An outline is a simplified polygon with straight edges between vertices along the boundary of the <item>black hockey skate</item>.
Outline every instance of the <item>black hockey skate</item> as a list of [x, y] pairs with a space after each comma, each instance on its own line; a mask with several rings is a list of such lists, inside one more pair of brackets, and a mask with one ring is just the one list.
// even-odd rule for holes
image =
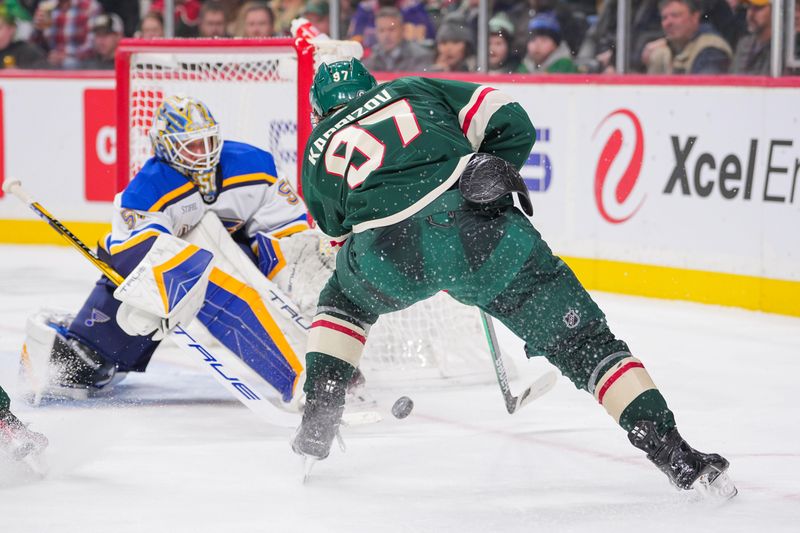
[[0, 412], [0, 449], [4, 450], [12, 459], [21, 461], [32, 455], [39, 455], [48, 446], [48, 439], [43, 435], [29, 429], [9, 411]]
[[82, 389], [101, 388], [112, 381], [116, 373], [116, 367], [115, 363], [107, 361], [94, 350], [75, 339], [69, 339], [57, 334], [52, 350], [51, 361], [58, 370], [57, 377], [58, 383], [61, 387]]
[[292, 441], [292, 448], [294, 452], [306, 458], [304, 477], [304, 482], [308, 479], [311, 469], [316, 461], [324, 459], [328, 456], [334, 439], [338, 437], [340, 445], [344, 450], [343, 442], [339, 434], [339, 428], [344, 410], [345, 396], [345, 383], [341, 380], [332, 378], [318, 380], [315, 385], [314, 392], [306, 400], [302, 421]]
[[724, 499], [729, 499], [735, 496], [738, 491], [726, 473], [729, 463], [725, 458], [717, 454], [707, 454], [691, 448], [674, 427], [663, 436], [658, 434], [655, 423], [648, 421], [638, 421], [627, 436], [634, 446], [646, 452], [648, 459], [667, 475], [673, 485], [682, 490], [697, 489], [706, 496]]
[[68, 328], [73, 318], [71, 315], [47, 311], [42, 311], [29, 318], [26, 328], [26, 339], [22, 351], [20, 371], [22, 382], [26, 385], [25, 396], [29, 403], [36, 404], [43, 398], [67, 398], [77, 400], [87, 399], [92, 393], [114, 382], [119, 382], [126, 373], [117, 372], [115, 363], [105, 360], [103, 356], [90, 347], [69, 335]]

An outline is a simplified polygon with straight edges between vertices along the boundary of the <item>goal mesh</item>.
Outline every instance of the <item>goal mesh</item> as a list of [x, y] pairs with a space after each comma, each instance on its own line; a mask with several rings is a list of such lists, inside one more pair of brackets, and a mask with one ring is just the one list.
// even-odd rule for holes
[[[299, 69], [297, 51], [285, 40], [216, 40], [212, 41], [163, 41], [157, 44], [144, 44], [140, 41], [123, 41], [117, 66], [118, 100], [118, 150], [122, 185], [130, 180], [152, 154], [148, 136], [155, 110], [166, 96], [180, 94], [196, 97], [208, 105], [220, 125], [223, 139], [249, 143], [273, 153], [280, 176], [297, 181], [298, 121], [310, 121], [310, 108], [305, 93], [298, 96], [298, 82], [305, 75], [310, 85], [311, 69]], [[461, 305], [444, 293], [400, 312], [382, 316], [370, 333], [361, 367], [369, 377], [396, 382], [434, 378], [451, 378], [460, 382], [493, 379], [493, 371], [477, 310]]]

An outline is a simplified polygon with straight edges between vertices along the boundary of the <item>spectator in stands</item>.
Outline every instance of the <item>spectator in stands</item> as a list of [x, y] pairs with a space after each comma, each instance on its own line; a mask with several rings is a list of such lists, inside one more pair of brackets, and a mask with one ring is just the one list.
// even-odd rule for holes
[[[444, 12], [443, 17], [447, 16], [452, 17], [457, 16], [464, 20], [465, 24], [476, 37], [478, 34], [478, 21], [480, 0], [454, 0], [440, 9]], [[441, 21], [438, 22], [440, 26]]]
[[377, 12], [375, 21], [377, 42], [372, 49], [371, 55], [364, 60], [364, 65], [371, 71], [394, 71], [411, 72], [425, 70], [432, 62], [434, 58], [432, 50], [416, 42], [406, 40], [404, 36], [403, 17], [401, 11], [395, 7], [384, 7]]
[[93, 44], [94, 54], [82, 63], [82, 68], [93, 70], [114, 70], [114, 65], [115, 53], [120, 39], [122, 38], [124, 31], [123, 23], [119, 15], [112, 13], [110, 14], [102, 14], [95, 17], [90, 21], [90, 30], [94, 35]]
[[772, 13], [771, 0], [748, 0], [746, 17], [749, 34], [740, 39], [735, 52], [731, 70], [732, 74], [756, 75], [770, 75], [770, 63], [772, 28]]
[[[586, 72], [597, 73], [615, 73], [616, 51], [616, 44], [617, 0], [606, 0], [601, 8], [596, 23], [588, 30], [577, 56], [577, 63], [580, 69]], [[632, 5], [629, 41], [630, 60], [628, 66], [628, 70], [634, 72], [644, 72], [647, 68], [641, 63], [642, 52], [646, 44], [663, 37], [660, 14], [658, 8], [658, 0], [643, 0]]]
[[555, 15], [561, 29], [562, 41], [566, 43], [573, 55], [577, 54], [589, 26], [585, 15], [580, 11], [575, 11], [571, 4], [562, 0], [528, 0], [524, 1], [511, 2], [513, 5], [507, 9], [506, 13], [515, 25], [515, 41], [511, 48], [513, 52], [521, 55], [525, 53], [530, 36], [528, 32], [528, 25], [534, 16], [541, 14], [548, 13]]
[[244, 3], [240, 10], [237, 19], [235, 37], [260, 38], [265, 38], [274, 36], [274, 15], [272, 9], [264, 2], [254, 1]]
[[30, 43], [22, 41], [16, 40], [16, 33], [17, 29], [16, 18], [11, 12], [5, 4], [0, 4], [0, 69], [25, 68], [45, 68], [47, 65], [46, 56], [42, 50]]
[[[175, 0], [174, 15], [174, 27], [175, 37], [196, 37], [198, 33], [199, 15], [201, 7], [201, 0]], [[164, 0], [153, 0], [150, 10], [160, 13], [164, 16]]]
[[93, 36], [89, 30], [89, 21], [101, 13], [101, 8], [96, 0], [47, 0], [39, 3], [33, 17], [34, 32], [31, 37], [32, 42], [38, 45], [47, 52], [49, 65], [55, 68], [79, 68], [82, 61], [91, 56], [93, 52]]
[[134, 36], [135, 32], [140, 29], [140, 15], [141, 17], [140, 0], [98, 0], [102, 8], [105, 13], [115, 13], [119, 15], [124, 25], [124, 36]]
[[649, 74], [711, 74], [728, 73], [733, 52], [727, 42], [708, 25], [700, 25], [701, 13], [697, 0], [661, 0], [659, 5], [665, 38], [654, 41], [645, 46], [642, 57]]
[[358, 6], [351, 20], [348, 32], [348, 37], [361, 42], [364, 47], [368, 49], [375, 45], [377, 41], [375, 30], [375, 16], [380, 7], [397, 7], [402, 12], [404, 23], [404, 35], [406, 40], [413, 41], [433, 40], [436, 35], [436, 29], [423, 3], [419, 0], [364, 0]]
[[[580, 48], [577, 62], [581, 70], [592, 72], [615, 72], [617, 0], [606, 0], [603, 4], [596, 22], [588, 31]], [[658, 0], [643, 0], [632, 3], [629, 42], [629, 57], [628, 72], [644, 72], [648, 69], [642, 60], [646, 45], [664, 37]], [[745, 30], [743, 14], [740, 21], [727, 0], [699, 0], [698, 5], [703, 13], [700, 19], [701, 23], [708, 23], [724, 37], [732, 49], [739, 35]]]
[[330, 28], [329, 5], [327, 0], [309, 1], [306, 7], [302, 14], [302, 16], [309, 20], [322, 34], [330, 35]]
[[512, 45], [514, 38], [514, 25], [505, 13], [500, 12], [489, 20], [488, 67], [489, 74], [506, 74], [516, 72], [519, 67], [519, 60], [516, 55], [512, 50]]
[[290, 35], [290, 30], [291, 22], [302, 14], [305, 8], [306, 0], [272, 0], [271, 7], [275, 16], [274, 21], [274, 27], [275, 35]]
[[520, 66], [519, 72], [535, 74], [554, 73], [576, 73], [577, 69], [566, 42], [562, 40], [561, 28], [555, 14], [546, 12], [535, 16], [530, 22], [528, 27], [529, 39], [527, 46], [527, 53]]
[[204, 3], [199, 14], [198, 36], [202, 38], [219, 38], [228, 36], [226, 30], [228, 22], [225, 7], [219, 2], [211, 0]]
[[136, 33], [136, 37], [143, 39], [157, 39], [165, 37], [163, 18], [160, 13], [151, 11], [144, 16], [141, 21], [139, 30]]
[[435, 72], [462, 72], [475, 71], [477, 66], [475, 57], [473, 53], [474, 45], [474, 37], [471, 30], [463, 19], [457, 15], [447, 15], [442, 21], [436, 36], [436, 43], [437, 49], [435, 61], [429, 70]]

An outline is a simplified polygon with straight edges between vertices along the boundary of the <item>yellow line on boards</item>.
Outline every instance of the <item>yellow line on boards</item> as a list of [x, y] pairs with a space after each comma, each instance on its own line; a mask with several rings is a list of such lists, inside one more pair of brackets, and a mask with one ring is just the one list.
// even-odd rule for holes
[[[67, 240], [61, 236], [45, 222], [38, 220], [0, 220], [0, 244], [45, 244], [68, 245]], [[88, 246], [93, 249], [99, 239], [103, 238], [111, 229], [110, 223], [61, 221], [62, 223]]]
[[[800, 317], [800, 281], [791, 281], [732, 274], [596, 259], [562, 257], [588, 289], [640, 296], [691, 301], [702, 303], [736, 307]], [[0, 220], [0, 244], [49, 244], [66, 245], [66, 241], [43, 222], [38, 220]], [[92, 248], [110, 229], [110, 224], [89, 222], [63, 222], [67, 227]]]
[[730, 306], [800, 317], [800, 282], [741, 275], [594, 259], [563, 257], [564, 261], [573, 269], [577, 276], [588, 289], [666, 299], [684, 300], [717, 305]]

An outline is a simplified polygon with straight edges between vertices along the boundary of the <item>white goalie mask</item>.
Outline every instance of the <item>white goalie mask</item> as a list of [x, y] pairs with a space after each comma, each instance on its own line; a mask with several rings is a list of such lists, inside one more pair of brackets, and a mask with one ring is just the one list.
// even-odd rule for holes
[[170, 96], [160, 105], [153, 119], [153, 126], [149, 134], [156, 157], [164, 161], [177, 170], [193, 178], [213, 172], [219, 162], [223, 142], [221, 138], [219, 125], [213, 117], [206, 105], [195, 99], [183, 96]]

